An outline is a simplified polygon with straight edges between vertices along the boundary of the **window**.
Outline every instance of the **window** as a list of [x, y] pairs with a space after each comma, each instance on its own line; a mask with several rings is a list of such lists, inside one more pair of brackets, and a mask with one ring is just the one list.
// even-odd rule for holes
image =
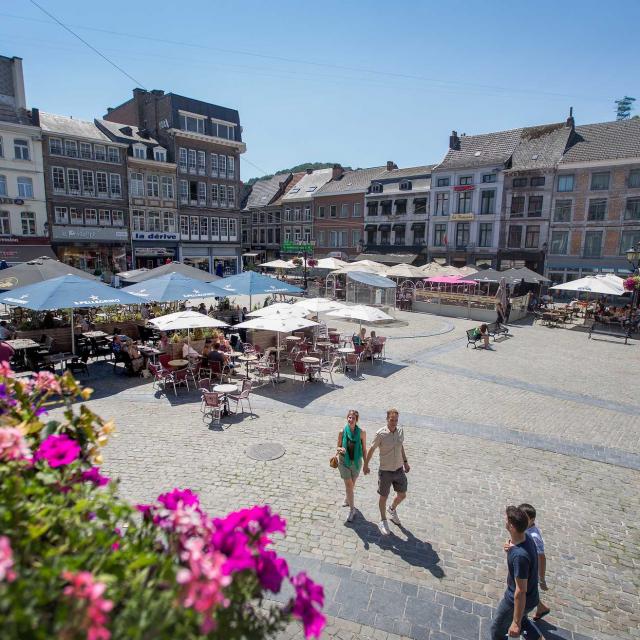
[[407, 210], [407, 200], [405, 199], [397, 199], [399, 200], [395, 200], [396, 214], [397, 215], [401, 215], [406, 214]]
[[[22, 160], [29, 160], [29, 146], [27, 140], [19, 139], [14, 139], [14, 149], [15, 159]], [[29, 233], [25, 235], [30, 235]]]
[[188, 202], [189, 198], [189, 185], [188, 181], [184, 180], [180, 180], [180, 200], [183, 204]]
[[83, 159], [91, 159], [92, 157], [92, 153], [91, 144], [86, 142], [80, 142], [80, 157]]
[[65, 140], [64, 143], [65, 151], [65, 155], [69, 157], [77, 157], [78, 153], [77, 152], [77, 145], [76, 141], [72, 140]]
[[211, 218], [210, 219], [210, 224], [211, 238], [214, 239], [218, 239], [219, 237], [219, 220], [217, 217], [213, 217]]
[[553, 218], [555, 222], [569, 222], [571, 219], [572, 200], [556, 200], [555, 205], [554, 214], [554, 218]]
[[350, 205], [346, 203], [342, 203], [341, 206], [340, 212], [340, 216], [341, 218], [345, 218], [349, 217], [349, 215]]
[[94, 147], [95, 159], [99, 161], [105, 161], [106, 159], [106, 149], [104, 145], [100, 145], [96, 144]]
[[155, 148], [154, 149], [154, 160], [158, 162], [166, 162], [166, 150], [162, 148], [157, 147]]
[[628, 181], [628, 188], [640, 188], [640, 169], [635, 169], [630, 171]]
[[574, 175], [558, 175], [558, 181], [557, 192], [570, 192], [574, 190]]
[[206, 206], [207, 200], [207, 186], [205, 182], [198, 182], [198, 204]]
[[564, 231], [552, 231], [551, 235], [550, 252], [551, 254], [566, 255], [568, 250], [569, 231], [562, 230]]
[[63, 153], [62, 141], [58, 138], [49, 138], [49, 153], [52, 155], [62, 155]]
[[384, 225], [380, 225], [380, 244], [383, 245], [388, 245], [390, 242], [390, 231], [388, 227], [388, 225], [382, 226]]
[[[227, 189], [227, 194], [229, 207], [235, 207], [235, 187], [229, 186]], [[305, 214], [308, 215], [309, 221], [311, 218], [310, 208], [305, 206]]]
[[234, 241], [237, 237], [237, 220], [235, 219], [229, 219], [229, 239]]
[[495, 190], [482, 190], [481, 193], [481, 203], [480, 214], [495, 214]]
[[11, 235], [10, 224], [10, 215], [8, 211], [0, 211], [0, 235]]
[[317, 231], [316, 234], [316, 240], [317, 246], [324, 247], [325, 245], [325, 232], [323, 231]]
[[598, 199], [590, 199], [589, 201], [587, 219], [590, 221], [597, 221], [604, 220], [606, 215], [607, 203], [607, 198], [600, 198]]
[[594, 258], [601, 257], [602, 249], [602, 239], [603, 231], [587, 231], [585, 234], [584, 253], [584, 257], [592, 257]]
[[392, 204], [393, 204], [391, 200], [385, 200], [380, 202], [381, 208], [381, 214], [384, 215], [391, 215], [392, 213]]
[[508, 242], [508, 246], [511, 248], [520, 248], [522, 239], [522, 226], [518, 225], [512, 225], [509, 227]]
[[624, 216], [625, 220], [640, 220], [640, 198], [627, 198]]
[[73, 193], [78, 194], [80, 191], [80, 173], [78, 169], [67, 168], [67, 184], [69, 193]]
[[640, 242], [640, 230], [631, 230], [629, 231], [623, 231], [621, 235], [620, 246], [619, 254], [624, 256], [627, 250], [635, 247], [636, 244]]
[[82, 187], [84, 195], [95, 195], [94, 175], [92, 171], [82, 170]]
[[235, 158], [232, 156], [228, 156], [227, 159], [227, 166], [228, 178], [233, 179], [234, 179], [235, 175]]
[[465, 249], [469, 243], [470, 239], [470, 224], [465, 222], [461, 223], [456, 223], [456, 248]]
[[371, 190], [372, 193], [382, 193], [383, 191], [383, 185], [381, 184], [376, 183], [372, 185]]
[[98, 197], [108, 197], [107, 174], [104, 172], [97, 171], [96, 174], [96, 183], [97, 193]]
[[522, 188], [527, 186], [527, 178], [514, 178], [512, 182], [512, 184], [513, 188]]
[[356, 247], [362, 242], [362, 231], [359, 229], [355, 229], [357, 230], [352, 230], [352, 239], [351, 246]]
[[216, 177], [218, 176], [218, 155], [214, 153], [210, 153], [211, 171], [211, 176]]
[[196, 171], [197, 159], [197, 155], [196, 150], [190, 149], [188, 151], [188, 168], [190, 173], [195, 173]]
[[0, 157], [3, 157], [4, 155], [3, 140], [1, 135], [0, 137]]
[[531, 187], [540, 187], [545, 185], [545, 177], [543, 176], [535, 176], [537, 177], [532, 177], [530, 181]]
[[218, 185], [214, 184], [211, 184], [210, 186], [211, 202], [212, 206], [218, 206]]
[[83, 215], [81, 210], [75, 207], [71, 207], [69, 210], [70, 214], [70, 224], [81, 225], [83, 224]]
[[317, 218], [324, 218], [325, 216], [325, 207], [323, 206], [318, 206], [316, 210], [316, 214]]
[[378, 202], [368, 202], [367, 205], [367, 215], [372, 216], [377, 216], [378, 214]]
[[198, 183], [195, 181], [189, 181], [189, 202], [192, 204], [197, 204], [198, 196]]
[[185, 148], [179, 148], [179, 167], [181, 171], [187, 171], [188, 157], [187, 149]]
[[[53, 187], [54, 191], [61, 192], [65, 192], [65, 174], [63, 168], [59, 167], [52, 167], [52, 175]], [[3, 195], [1, 191], [0, 189], [0, 195]]]
[[471, 213], [472, 192], [468, 191], [458, 193], [458, 204], [457, 213]]
[[111, 212], [112, 222], [113, 226], [124, 226], [124, 216], [123, 211], [119, 210], [114, 210]]
[[180, 230], [181, 236], [186, 237], [188, 237], [189, 233], [189, 217], [187, 216], [180, 216]]
[[119, 163], [120, 161], [120, 153], [118, 148], [116, 147], [110, 147], [112, 146], [108, 147], [108, 161], [114, 163]]
[[608, 190], [609, 188], [610, 175], [609, 172], [600, 172], [596, 173], [593, 173], [591, 177], [591, 190]]
[[525, 196], [513, 196], [511, 202], [510, 217], [522, 217], [524, 213], [525, 201]]
[[206, 175], [206, 155], [205, 151], [197, 151], [197, 167], [199, 175]]
[[273, 241], [274, 236], [273, 231], [275, 230], [272, 228], [268, 228], [267, 233], [267, 244], [273, 244], [274, 239]]
[[207, 239], [209, 236], [209, 218], [207, 217], [201, 217], [200, 220], [200, 235], [201, 239]]
[[426, 214], [427, 200], [426, 198], [415, 198], [413, 202], [414, 206], [414, 214]]
[[85, 209], [85, 216], [84, 214], [85, 221], [85, 225], [93, 226], [97, 226], [97, 213], [96, 209], [91, 209], [87, 208], [89, 209]]
[[173, 177], [168, 176], [164, 176], [161, 178], [162, 190], [162, 198], [166, 200], [173, 200], [175, 196], [174, 195], [174, 184]]
[[144, 190], [143, 173], [130, 173], [130, 189], [132, 197], [144, 197], [145, 192]]
[[329, 217], [332, 218], [336, 218], [337, 216], [337, 206], [335, 205], [330, 205], [329, 210]]
[[146, 147], [143, 145], [137, 145], [133, 147], [133, 154], [135, 158], [142, 159], [146, 159], [147, 155], [146, 151]]
[[21, 212], [21, 221], [22, 235], [31, 236], [36, 236], [36, 229], [35, 212]]
[[199, 216], [190, 216], [189, 221], [190, 219], [190, 235], [192, 239], [199, 236]]
[[486, 174], [482, 175], [482, 182], [485, 183], [495, 183], [497, 179], [497, 177], [495, 173], [490, 173], [492, 174]]
[[100, 209], [99, 212], [99, 225], [104, 226], [110, 226], [111, 222], [110, 211], [105, 209]]
[[227, 195], [225, 185], [219, 185], [219, 194], [220, 204], [222, 207], [226, 207], [227, 203], [226, 198]]
[[458, 184], [461, 185], [472, 185], [473, 183], [473, 177], [471, 176], [460, 176], [459, 179]]
[[175, 233], [175, 217], [174, 213], [166, 211], [162, 213], [162, 222], [163, 226], [162, 230], [166, 233]]
[[528, 204], [528, 217], [539, 217], [542, 215], [543, 201], [543, 196], [530, 196]]
[[446, 187], [450, 186], [450, 179], [449, 177], [446, 177], [442, 178], [438, 178], [437, 181], [437, 187]]
[[0, 175], [0, 196], [5, 196], [5, 198], [8, 194], [7, 187], [7, 183], [6, 176], [2, 175]]
[[205, 119], [191, 116], [183, 115], [179, 115], [180, 130], [188, 131], [201, 134], [205, 134]]
[[121, 185], [121, 176], [118, 174], [110, 174], [110, 189], [112, 198], [119, 198], [122, 196]]
[[161, 216], [160, 212], [150, 211], [147, 214], [147, 223], [146, 230], [150, 232], [159, 232], [162, 230], [161, 223]]
[[400, 182], [399, 189], [402, 190], [411, 190], [412, 188], [412, 182], [408, 180], [405, 180]]
[[159, 177], [156, 175], [147, 175], [147, 197], [158, 198], [160, 197], [160, 192]]
[[227, 157], [223, 155], [219, 155], [219, 169], [220, 177], [224, 177], [226, 176], [227, 166]]
[[440, 192], [436, 194], [435, 215], [449, 215], [449, 192]]
[[68, 224], [69, 220], [68, 215], [68, 209], [65, 207], [60, 207], [56, 206], [54, 209], [54, 222], [57, 224]]
[[405, 225], [396, 225], [394, 228], [395, 239], [394, 241], [396, 245], [405, 245]]
[[228, 237], [228, 218], [220, 218], [220, 238], [226, 240]]
[[28, 177], [17, 177], [18, 194], [18, 198], [29, 199], [33, 198], [33, 186], [32, 179]]
[[492, 243], [492, 237], [493, 227], [492, 223], [480, 223], [479, 230], [478, 247], [491, 247]]
[[526, 227], [525, 240], [525, 248], [538, 248], [539, 244], [540, 234], [540, 225], [529, 225]]

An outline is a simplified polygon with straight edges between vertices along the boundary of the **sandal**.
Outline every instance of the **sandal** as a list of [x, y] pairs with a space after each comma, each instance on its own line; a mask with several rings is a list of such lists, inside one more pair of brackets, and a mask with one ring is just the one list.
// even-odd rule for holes
[[538, 615], [539, 614], [534, 615], [532, 619], [535, 622], [542, 620], [543, 618], [549, 614], [550, 614], [551, 610], [547, 608], [547, 610]]

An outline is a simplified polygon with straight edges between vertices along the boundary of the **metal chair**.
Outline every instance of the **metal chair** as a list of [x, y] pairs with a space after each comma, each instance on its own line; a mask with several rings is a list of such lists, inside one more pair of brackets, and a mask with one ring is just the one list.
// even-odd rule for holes
[[[154, 380], [153, 379], [152, 389], [156, 389], [156, 384], [163, 384], [163, 391], [167, 392], [166, 391], [166, 383], [174, 384], [173, 375], [170, 371], [161, 368], [149, 362], [148, 368], [152, 375]], [[174, 389], [175, 391], [175, 384]]]
[[172, 375], [173, 380], [174, 392], [177, 397], [177, 386], [181, 385], [185, 385], [189, 392], [189, 372], [187, 368], [174, 371]]
[[360, 365], [361, 359], [360, 354], [356, 353], [347, 353], [345, 359], [345, 369], [352, 366], [355, 370], [355, 374], [357, 378], [358, 375], [358, 370]]
[[208, 416], [216, 420], [217, 424], [220, 424], [223, 408], [219, 393], [203, 390], [202, 395], [201, 411], [203, 414], [203, 420]]
[[294, 381], [298, 377], [300, 377], [303, 385], [307, 383], [309, 372], [309, 368], [305, 363], [300, 360], [296, 360], [293, 362], [294, 372]]
[[238, 409], [238, 405], [241, 404], [242, 408], [242, 412], [244, 413], [244, 401], [246, 400], [249, 406], [250, 411], [251, 415], [253, 412], [250, 401], [249, 396], [252, 389], [252, 382], [248, 380], [243, 381], [242, 391], [238, 394], [227, 394], [227, 399], [235, 401], [236, 404], [234, 414], [237, 414]]

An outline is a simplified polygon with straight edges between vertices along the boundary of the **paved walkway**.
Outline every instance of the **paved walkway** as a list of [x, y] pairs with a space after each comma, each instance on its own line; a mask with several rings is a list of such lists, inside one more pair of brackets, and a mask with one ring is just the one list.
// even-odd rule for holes
[[[196, 392], [165, 396], [152, 392], [150, 383], [112, 375], [109, 365], [92, 364], [93, 409], [118, 421], [118, 435], [105, 450], [106, 468], [122, 479], [121, 492], [133, 500], [148, 500], [173, 486], [192, 487], [213, 514], [267, 501], [288, 519], [288, 536], [277, 544], [295, 569], [305, 568], [324, 583], [327, 591], [328, 638], [418, 638], [464, 640], [484, 638], [492, 610], [504, 589], [505, 572], [503, 514], [505, 504], [529, 501], [537, 507], [548, 553], [548, 605], [553, 609], [544, 632], [547, 638], [621, 640], [640, 639], [640, 536], [637, 515], [640, 511], [640, 401], [637, 397], [640, 343], [592, 340], [579, 331], [514, 325], [511, 338], [498, 340], [492, 352], [465, 347], [464, 332], [473, 322], [404, 313], [408, 326], [385, 328], [388, 362], [364, 366], [358, 378], [337, 374], [334, 386], [293, 383], [259, 389], [252, 396], [253, 416], [232, 417], [220, 428], [202, 423]], [[384, 423], [384, 412], [391, 404], [399, 407], [411, 464], [409, 497], [399, 510], [404, 525], [386, 539], [378, 533], [375, 475], [360, 478], [356, 492], [358, 515], [354, 523], [345, 523], [342, 482], [327, 463], [348, 408], [358, 408], [369, 439]], [[271, 462], [257, 462], [245, 454], [251, 444], [282, 443], [286, 455]], [[282, 637], [300, 637], [299, 627], [293, 625]]]

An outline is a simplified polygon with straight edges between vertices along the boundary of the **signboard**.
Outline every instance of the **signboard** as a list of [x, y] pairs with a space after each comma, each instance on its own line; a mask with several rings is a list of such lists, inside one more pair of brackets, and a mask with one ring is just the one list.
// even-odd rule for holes
[[65, 226], [59, 225], [52, 225], [52, 240], [88, 241], [90, 242], [103, 240], [110, 241], [127, 241], [129, 237], [128, 230], [122, 229], [98, 227]]
[[475, 186], [473, 185], [457, 185], [455, 186], [454, 187], [454, 191], [458, 192], [463, 191], [469, 191], [474, 190]]
[[313, 244], [309, 243], [298, 243], [291, 241], [285, 241], [281, 246], [281, 251], [288, 253], [312, 253], [314, 248]]
[[156, 256], [171, 257], [175, 256], [175, 249], [171, 248], [159, 247], [146, 247], [142, 248], [135, 248], [134, 250], [136, 256]]
[[158, 232], [132, 231], [132, 240], [151, 241], [178, 241], [179, 237], [178, 233]]
[[453, 221], [470, 221], [474, 220], [475, 217], [473, 213], [460, 213], [456, 214], [452, 214], [449, 218]]

